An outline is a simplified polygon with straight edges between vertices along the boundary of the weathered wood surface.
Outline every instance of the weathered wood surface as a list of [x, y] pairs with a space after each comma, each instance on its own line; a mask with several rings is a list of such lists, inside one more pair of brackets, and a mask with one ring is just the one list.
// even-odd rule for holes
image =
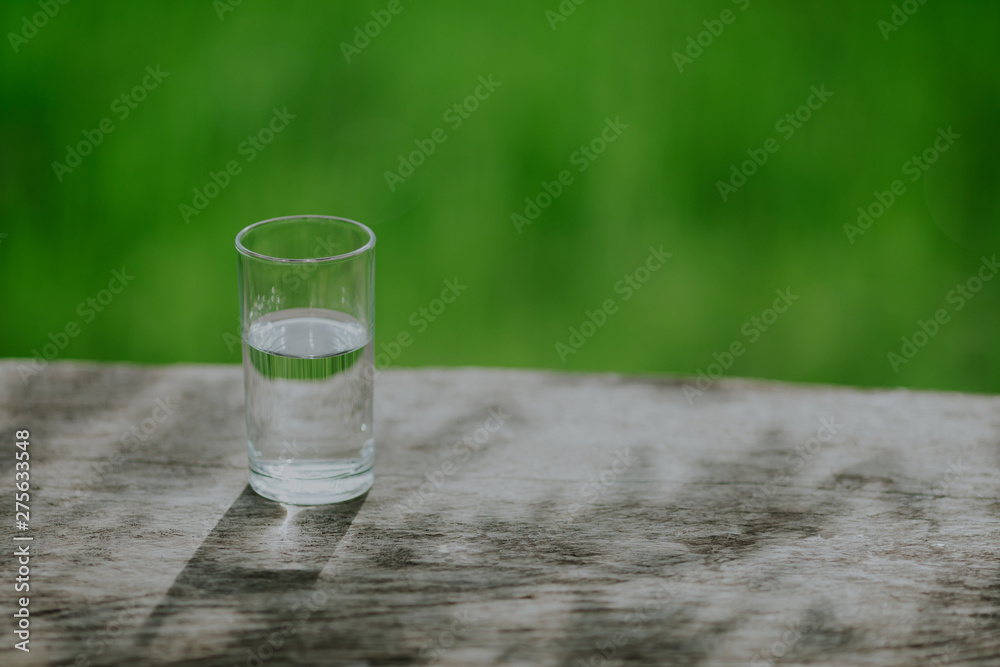
[[[725, 380], [689, 405], [678, 380], [474, 369], [383, 372], [376, 382], [377, 478], [368, 496], [347, 505], [288, 510], [247, 491], [241, 371], [235, 366], [144, 367], [57, 362], [24, 385], [13, 362], [0, 363], [0, 473], [4, 490], [14, 485], [14, 429], [31, 429], [32, 466], [31, 653], [12, 650], [13, 560], [6, 546], [2, 557], [3, 665], [76, 664], [306, 665], [459, 664], [841, 665], [1000, 664], [999, 398], [910, 391], [872, 391]], [[153, 415], [158, 401], [175, 408], [141, 443], [120, 436]], [[6, 492], [2, 513], [9, 546], [14, 505]], [[478, 449], [456, 448], [455, 442], [479, 436]], [[491, 434], [491, 408], [504, 424]]]

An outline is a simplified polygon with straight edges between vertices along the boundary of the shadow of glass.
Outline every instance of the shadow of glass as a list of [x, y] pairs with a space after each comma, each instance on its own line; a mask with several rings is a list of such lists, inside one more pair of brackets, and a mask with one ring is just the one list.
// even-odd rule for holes
[[259, 497], [248, 485], [195, 552], [136, 635], [137, 647], [150, 648], [152, 644], [175, 647], [189, 638], [203, 634], [206, 626], [212, 626], [215, 638], [227, 637], [227, 643], [238, 645], [243, 635], [280, 625], [299, 599], [313, 589], [319, 576], [365, 501], [367, 494], [346, 503], [311, 507], [287, 506]]

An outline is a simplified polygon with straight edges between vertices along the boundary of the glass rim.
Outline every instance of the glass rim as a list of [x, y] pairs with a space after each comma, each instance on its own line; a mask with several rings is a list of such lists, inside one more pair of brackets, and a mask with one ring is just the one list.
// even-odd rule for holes
[[[374, 232], [367, 226], [361, 223], [350, 219], [334, 216], [301, 214], [272, 218], [256, 222], [247, 226], [238, 233], [235, 239], [235, 246], [239, 253], [245, 256], [272, 262], [289, 263], [305, 263], [337, 261], [357, 256], [362, 254], [375, 247], [376, 239]], [[300, 219], [317, 219], [325, 221], [333, 221], [344, 222], [359, 228], [368, 234], [368, 241], [361, 247], [346, 253], [326, 257], [310, 258], [285, 258], [266, 255], [248, 249], [242, 242], [243, 237], [252, 230], [258, 227], [272, 223], [289, 221]]]

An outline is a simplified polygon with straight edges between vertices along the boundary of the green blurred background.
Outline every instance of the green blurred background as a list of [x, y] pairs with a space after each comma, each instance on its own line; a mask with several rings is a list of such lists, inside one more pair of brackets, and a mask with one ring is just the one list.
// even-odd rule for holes
[[[154, 362], [239, 362], [234, 234], [252, 221], [298, 213], [333, 214], [364, 221], [378, 234], [377, 341], [385, 342], [408, 330], [415, 339], [390, 365], [482, 365], [648, 373], [696, 373], [737, 340], [748, 347], [726, 374], [791, 380], [1000, 391], [999, 280], [990, 282], [957, 313], [946, 295], [1000, 248], [997, 152], [1000, 111], [1000, 5], [994, 1], [924, 4], [886, 41], [877, 22], [891, 19], [892, 3], [851, 0], [827, 6], [759, 2], [584, 3], [553, 29], [545, 13], [560, 2], [410, 2], [348, 63], [341, 47], [388, 2], [243, 2], [220, 15], [221, 1], [68, 3], [22, 44], [25, 17], [41, 11], [38, 2], [5, 2], [0, 14], [5, 40], [0, 51], [0, 314], [0, 357], [31, 357], [72, 320], [81, 328], [58, 358]], [[563, 364], [554, 346], [608, 297], [621, 309]], [[439, 126], [449, 137], [405, 182], [390, 190], [383, 174]], [[510, 218], [565, 168], [576, 181], [519, 235]], [[843, 228], [897, 177], [908, 190], [852, 245]], [[725, 203], [716, 184], [771, 136], [781, 148]], [[886, 357], [941, 307], [951, 319], [897, 374]], [[933, 144], [938, 128], [951, 126], [962, 137], [915, 183], [902, 173], [903, 162]], [[661, 245], [674, 256], [628, 302], [615, 293], [614, 285]], [[573, 152], [599, 135], [606, 118], [619, 117], [629, 128], [582, 174], [570, 163]], [[187, 225], [179, 209], [232, 159], [243, 170]], [[775, 123], [806, 101], [811, 86], [824, 84], [833, 95], [790, 139], [775, 131]], [[771, 304], [779, 287], [801, 298], [752, 345], [740, 329]], [[672, 57], [726, 8], [736, 18], [680, 73]], [[60, 182], [52, 167], [106, 117], [115, 129]], [[455, 277], [469, 289], [421, 333], [409, 319]], [[237, 148], [285, 107], [295, 117], [251, 163]], [[442, 116], [490, 75], [501, 84], [456, 130]], [[122, 266], [136, 279], [88, 323], [77, 305], [98, 294]], [[147, 65], [169, 74], [125, 119], [111, 105], [143, 81]]]

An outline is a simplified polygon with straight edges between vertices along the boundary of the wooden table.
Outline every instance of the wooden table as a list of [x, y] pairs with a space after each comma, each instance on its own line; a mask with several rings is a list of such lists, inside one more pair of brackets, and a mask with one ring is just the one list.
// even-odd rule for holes
[[[30, 529], [15, 531], [13, 497], [5, 492], [1, 607], [5, 620], [0, 665], [322, 665], [497, 664], [544, 665], [1000, 665], [1000, 501], [1000, 398], [949, 393], [881, 391], [725, 379], [693, 397], [678, 379], [480, 369], [387, 371], [376, 379], [377, 482], [368, 496], [343, 505], [289, 510], [248, 491], [241, 369], [235, 366], [143, 366], [57, 362], [23, 382], [15, 361], [0, 362], [0, 475], [8, 492], [14, 487], [15, 429], [30, 429]], [[17, 609], [15, 546], [30, 544], [30, 654], [14, 649], [12, 613]]]

